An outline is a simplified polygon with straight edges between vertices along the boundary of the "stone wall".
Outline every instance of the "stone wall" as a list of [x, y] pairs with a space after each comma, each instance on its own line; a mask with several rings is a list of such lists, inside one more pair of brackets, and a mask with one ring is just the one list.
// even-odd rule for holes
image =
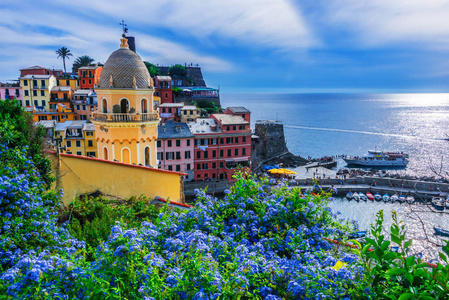
[[219, 97], [178, 97], [174, 95], [173, 94], [173, 99], [174, 103], [179, 103], [184, 102], [185, 105], [193, 105], [195, 101], [196, 102], [199, 103], [198, 104], [204, 101], [207, 101], [212, 102], [217, 106], [221, 106]]
[[262, 157], [266, 159], [280, 155], [288, 151], [285, 140], [284, 132], [282, 123], [273, 121], [264, 121], [260, 122], [258, 121], [255, 125], [255, 135], [259, 136], [259, 140], [262, 145], [257, 149], [258, 153], [257, 155]]

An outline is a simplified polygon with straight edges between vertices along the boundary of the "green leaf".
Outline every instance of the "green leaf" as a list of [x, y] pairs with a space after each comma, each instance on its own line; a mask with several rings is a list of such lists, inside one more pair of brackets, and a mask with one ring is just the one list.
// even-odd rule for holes
[[384, 250], [388, 249], [389, 245], [390, 245], [390, 241], [384, 241], [381, 246], [381, 250], [386, 251]]
[[404, 248], [407, 248], [411, 246], [413, 241], [412, 239], [409, 240], [404, 243]]
[[406, 266], [408, 267], [412, 266], [415, 262], [415, 256], [413, 255], [408, 257], [407, 257], [405, 261], [406, 261]]
[[377, 242], [373, 239], [369, 238], [365, 238], [366, 242], [367, 242], [375, 247], [377, 247]]
[[400, 268], [392, 268], [388, 270], [387, 269], [386, 274], [387, 274], [391, 276], [396, 275], [400, 275], [406, 273], [406, 272], [404, 269]]
[[414, 295], [413, 293], [404, 293], [397, 299], [400, 300], [406, 300], [411, 299], [415, 296]]
[[400, 238], [396, 235], [391, 235], [391, 241], [399, 245], [401, 245], [402, 242]]
[[407, 273], [405, 276], [405, 278], [411, 283], [409, 284], [413, 284], [414, 278], [410, 273]]
[[443, 261], [447, 263], [447, 259], [446, 255], [441, 252], [440, 251], [439, 256]]

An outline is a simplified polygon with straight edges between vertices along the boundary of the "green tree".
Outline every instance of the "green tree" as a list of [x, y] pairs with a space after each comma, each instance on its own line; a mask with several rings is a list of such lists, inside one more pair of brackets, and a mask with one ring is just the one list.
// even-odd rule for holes
[[76, 59], [73, 64], [72, 70], [74, 71], [72, 72], [77, 72], [80, 67], [89, 66], [94, 60], [93, 58], [87, 55], [84, 55], [77, 58]]
[[175, 64], [175, 65], [170, 67], [168, 71], [169, 75], [176, 75], [184, 77], [186, 77], [186, 70], [185, 66], [183, 66], [179, 64]]
[[144, 62], [144, 63], [147, 68], [149, 72], [151, 77], [152, 77], [156, 76], [160, 74], [160, 69], [156, 66], [155, 65], [148, 62]]
[[27, 156], [31, 157], [42, 178], [44, 180], [47, 190], [54, 179], [51, 174], [51, 166], [50, 161], [44, 156], [44, 141], [45, 131], [42, 126], [34, 126], [32, 119], [32, 115], [24, 111], [18, 100], [6, 99], [8, 100], [0, 101], [0, 143], [6, 143], [9, 148], [27, 148]]
[[62, 47], [55, 51], [59, 58], [61, 57], [63, 60], [64, 71], [66, 74], [66, 68], [65, 59], [69, 59], [70, 56], [73, 56], [69, 49], [65, 47]]

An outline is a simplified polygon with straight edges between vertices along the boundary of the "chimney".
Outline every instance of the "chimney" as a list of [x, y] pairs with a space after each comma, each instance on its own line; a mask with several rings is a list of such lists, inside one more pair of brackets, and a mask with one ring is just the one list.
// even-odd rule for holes
[[128, 40], [129, 49], [136, 53], [136, 50], [135, 37], [129, 36], [126, 37]]

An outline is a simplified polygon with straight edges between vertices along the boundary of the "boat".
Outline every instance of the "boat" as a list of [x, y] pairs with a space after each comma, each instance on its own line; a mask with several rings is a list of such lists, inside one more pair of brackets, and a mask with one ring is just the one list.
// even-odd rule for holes
[[411, 196], [407, 196], [406, 199], [407, 203], [411, 204], [412, 203], [415, 201], [414, 197], [410, 195]]
[[373, 194], [369, 192], [367, 192], [366, 195], [369, 200], [374, 201], [374, 199], [375, 199]]
[[384, 194], [382, 197], [382, 198], [384, 202], [388, 202], [390, 200], [390, 196], [388, 194]]
[[359, 194], [360, 200], [367, 201], [367, 199], [368, 199], [366, 195], [360, 192]]
[[390, 199], [392, 202], [398, 201], [398, 197], [399, 198], [397, 194], [395, 194], [391, 196]]
[[356, 156], [357, 157], [349, 156], [344, 156], [343, 159], [348, 165], [354, 165], [372, 167], [376, 166], [379, 167], [406, 167], [409, 161], [409, 155], [405, 153], [401, 152], [388, 152], [373, 150], [369, 150], [368, 153], [360, 157]]
[[399, 252], [400, 247], [398, 246], [391, 246], [390, 249], [392, 252]]
[[440, 210], [444, 210], [445, 206], [445, 200], [443, 198], [439, 197], [433, 197], [431, 201], [432, 204], [435, 209]]
[[356, 191], [353, 195], [353, 199], [358, 202], [359, 200], [360, 202], [360, 197], [358, 193]]
[[347, 200], [352, 200], [354, 196], [352, 192], [348, 192], [346, 195]]
[[377, 192], [374, 196], [374, 198], [377, 202], [378, 201], [382, 200], [382, 196], [378, 193]]
[[359, 231], [355, 232], [349, 235], [349, 238], [352, 239], [357, 239], [362, 238], [366, 236], [366, 232], [368, 231]]
[[398, 199], [400, 203], [401, 202], [402, 203], [406, 201], [406, 197], [404, 195], [400, 195]]
[[442, 229], [434, 227], [435, 234], [438, 235], [449, 236], [449, 231], [447, 230]]

